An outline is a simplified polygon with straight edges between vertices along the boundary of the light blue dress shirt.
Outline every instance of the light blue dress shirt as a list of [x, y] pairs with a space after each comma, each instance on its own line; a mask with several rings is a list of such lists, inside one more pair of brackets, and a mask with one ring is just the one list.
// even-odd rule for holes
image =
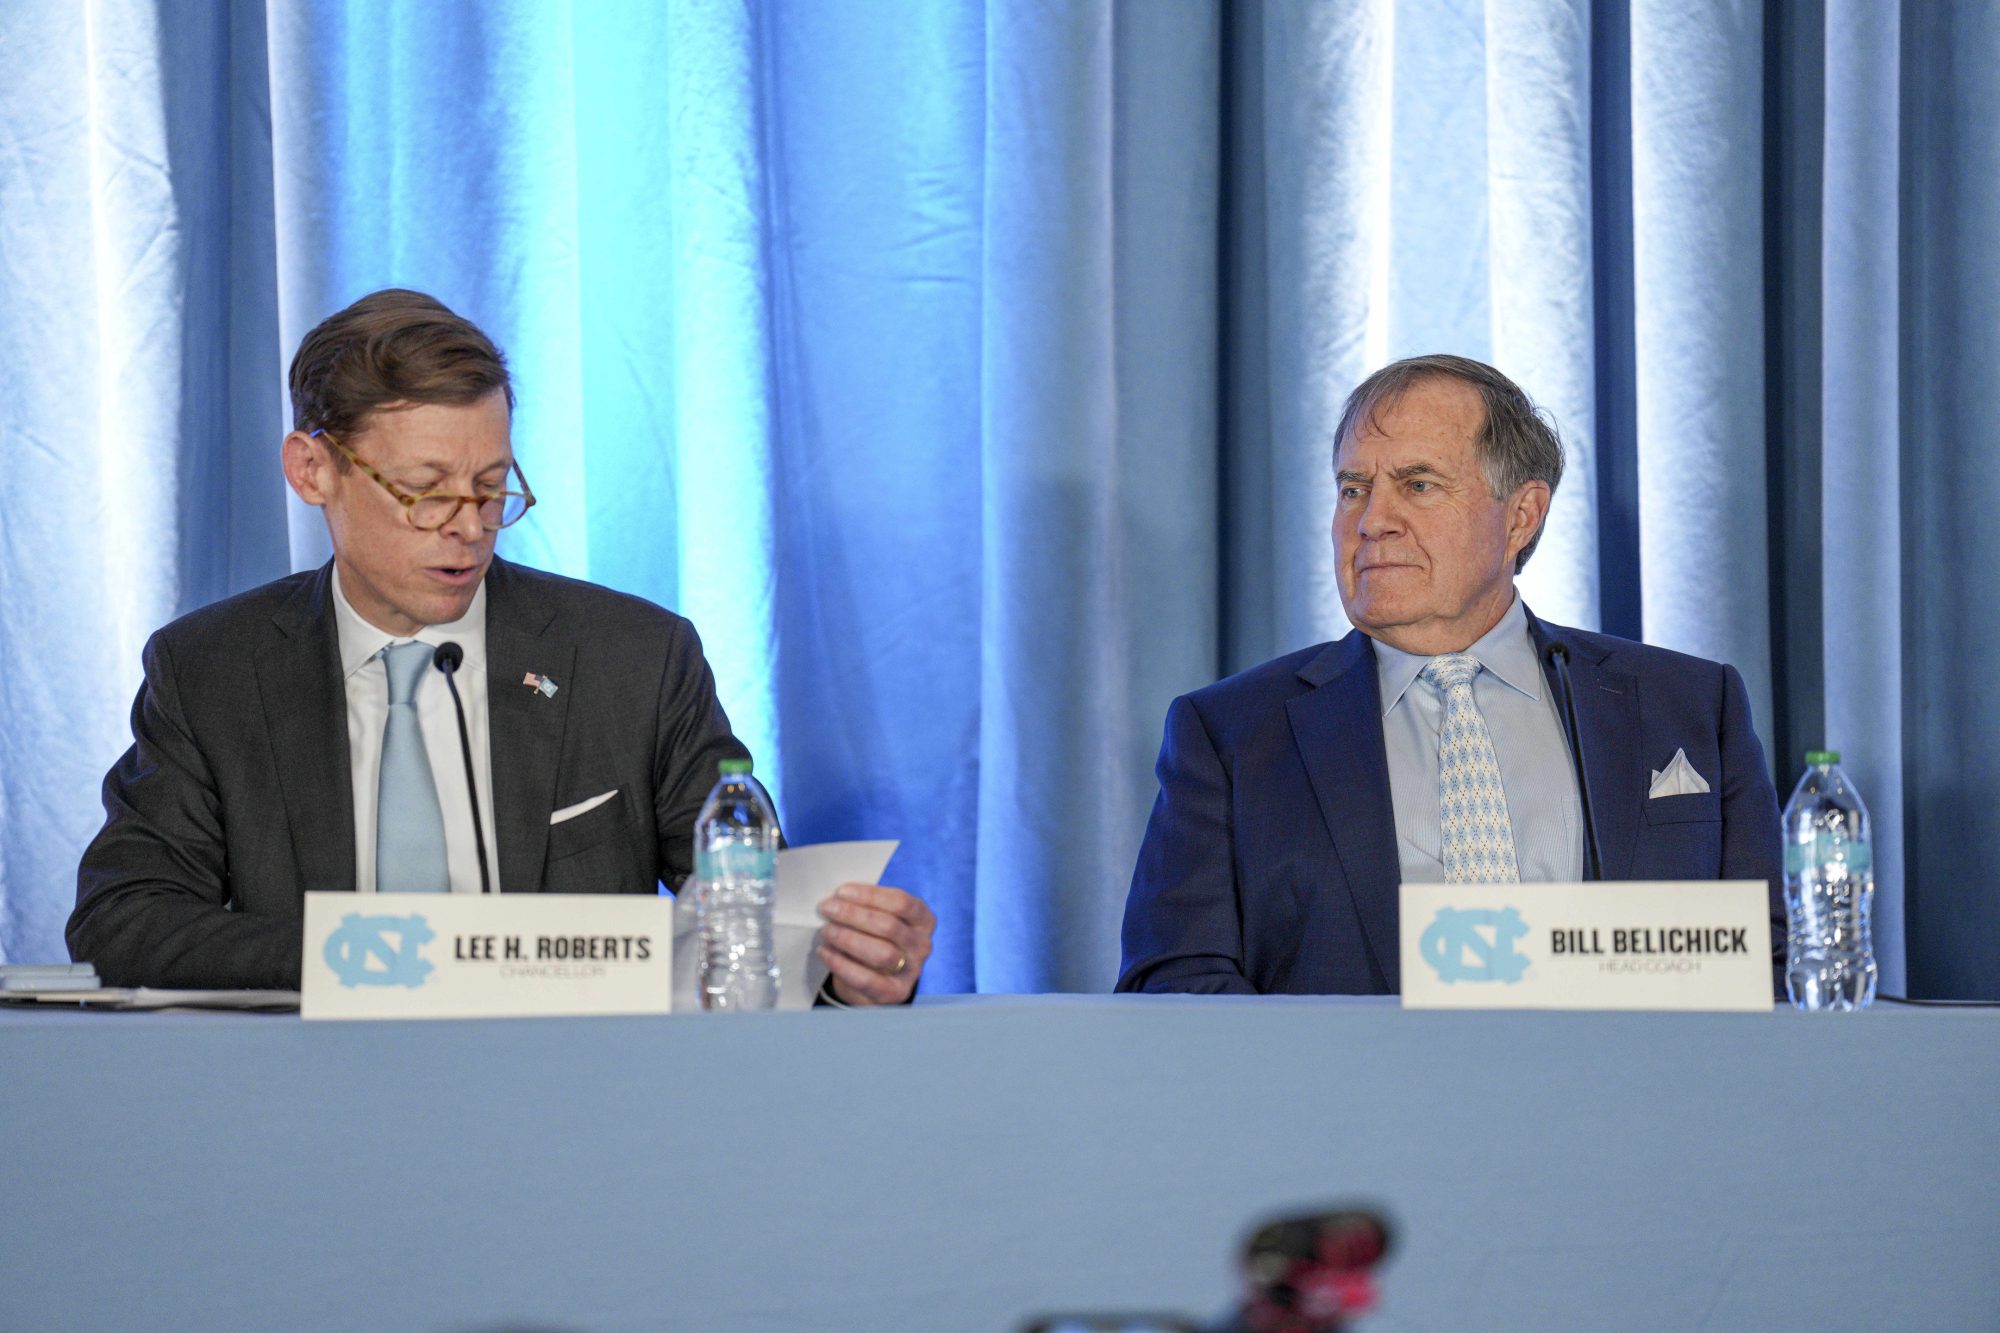
[[[1483, 667], [1473, 683], [1474, 700], [1491, 734], [1513, 831], [1520, 879], [1525, 882], [1562, 882], [1582, 879], [1584, 856], [1581, 804], [1557, 700], [1548, 688], [1527, 628], [1526, 611], [1518, 595], [1497, 625], [1467, 650]], [[1418, 677], [1430, 658], [1404, 653], [1377, 640], [1374, 645], [1383, 711], [1382, 720], [1402, 878], [1405, 883], [1443, 883], [1439, 752], [1445, 705], [1434, 687]]]

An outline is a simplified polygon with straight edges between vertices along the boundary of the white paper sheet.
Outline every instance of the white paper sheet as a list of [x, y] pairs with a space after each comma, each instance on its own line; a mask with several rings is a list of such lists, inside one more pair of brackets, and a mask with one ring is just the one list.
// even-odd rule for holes
[[[808, 1009], [828, 972], [815, 953], [821, 921], [815, 907], [843, 883], [879, 883], [899, 843], [894, 839], [827, 843], [787, 848], [778, 852], [773, 912], [776, 953], [780, 970], [779, 1009]], [[690, 878], [677, 898], [674, 917], [674, 1011], [699, 1011], [699, 960], [695, 902], [697, 883]]]

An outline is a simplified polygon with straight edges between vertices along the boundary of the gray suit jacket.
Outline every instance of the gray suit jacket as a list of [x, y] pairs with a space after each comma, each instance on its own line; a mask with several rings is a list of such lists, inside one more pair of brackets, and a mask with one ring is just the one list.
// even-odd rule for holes
[[[104, 780], [106, 823], [84, 854], [67, 939], [74, 958], [94, 963], [107, 985], [295, 988], [299, 983], [304, 891], [353, 889], [355, 824], [330, 563], [203, 608], [157, 631], [144, 651], [145, 678], [132, 711], [135, 742]], [[675, 888], [691, 871], [692, 827], [722, 759], [748, 757], [730, 729], [691, 623], [644, 600], [496, 560], [486, 579], [489, 722], [499, 888], [511, 892], [657, 892], [661, 882]], [[615, 788], [615, 799], [551, 828], [551, 812]], [[551, 699], [521, 684], [528, 671], [552, 677], [561, 687]]]

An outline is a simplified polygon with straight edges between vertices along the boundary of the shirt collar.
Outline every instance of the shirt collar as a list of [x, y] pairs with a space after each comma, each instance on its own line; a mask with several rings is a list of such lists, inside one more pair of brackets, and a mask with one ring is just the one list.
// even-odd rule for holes
[[486, 588], [483, 578], [465, 615], [452, 623], [425, 627], [408, 636], [395, 636], [369, 623], [353, 607], [345, 595], [337, 563], [333, 572], [335, 614], [343, 680], [352, 677], [385, 647], [414, 640], [434, 645], [450, 641], [458, 643], [464, 655], [460, 670], [483, 671], [486, 665], [484, 657]]
[[[1533, 700], [1540, 700], [1543, 680], [1539, 662], [1528, 628], [1524, 604], [1517, 593], [1497, 624], [1465, 651], [1479, 661], [1483, 669], [1508, 686]], [[1428, 656], [1410, 654], [1376, 640], [1374, 646], [1384, 717], [1393, 710], [1432, 658]]]

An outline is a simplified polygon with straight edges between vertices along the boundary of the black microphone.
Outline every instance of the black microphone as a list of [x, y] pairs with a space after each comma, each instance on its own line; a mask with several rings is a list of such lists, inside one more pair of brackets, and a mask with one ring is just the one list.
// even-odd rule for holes
[[1604, 878], [1594, 822], [1593, 805], [1575, 706], [1573, 685], [1568, 670], [1568, 650], [1565, 644], [1553, 643], [1548, 650], [1548, 657], [1554, 665], [1561, 685], [1566, 733], [1577, 780], [1583, 819], [1590, 879], [1600, 881]]
[[444, 674], [454, 704], [468, 789], [475, 836], [475, 843], [483, 894], [492, 892], [468, 730], [460, 696], [455, 683], [455, 673], [463, 661], [463, 649], [455, 642], [445, 642], [437, 647], [433, 656], [433, 665]]

